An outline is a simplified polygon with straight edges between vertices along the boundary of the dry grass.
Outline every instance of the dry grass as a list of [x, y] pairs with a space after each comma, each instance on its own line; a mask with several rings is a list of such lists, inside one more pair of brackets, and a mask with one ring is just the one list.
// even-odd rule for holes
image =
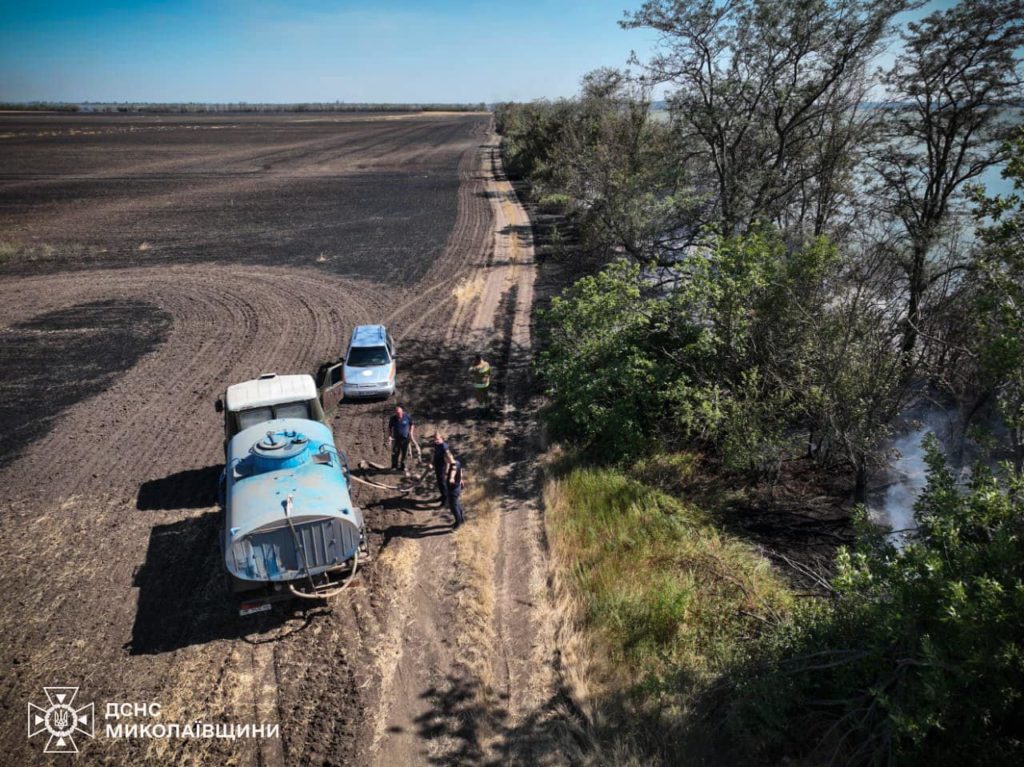
[[[0, 263], [11, 261], [31, 261], [52, 258], [57, 252], [56, 248], [47, 243], [21, 243], [13, 241], [0, 241]], [[73, 250], [87, 250], [85, 247], [75, 246]]]
[[[381, 631], [377, 640], [366, 648], [373, 659], [373, 678], [379, 681], [380, 690], [389, 690], [393, 687], [402, 652], [404, 633], [408, 616], [409, 599], [402, 599], [402, 609], [397, 609], [390, 617], [388, 625]], [[413, 541], [401, 539], [382, 550], [373, 565], [385, 571], [384, 582], [393, 584], [393, 594], [408, 595], [415, 582], [422, 549]], [[375, 751], [386, 736], [389, 710], [383, 704], [377, 712], [371, 751]], [[382, 700], [387, 700], [389, 696], [382, 694]]]
[[473, 276], [460, 281], [452, 291], [452, 295], [456, 300], [460, 309], [465, 307], [476, 298], [482, 294], [486, 281], [486, 277], [478, 270], [473, 273]]
[[468, 477], [462, 500], [468, 519], [453, 538], [457, 564], [455, 577], [457, 612], [459, 628], [456, 633], [460, 654], [477, 680], [484, 695], [491, 695], [494, 688], [492, 657], [495, 641], [493, 624], [495, 607], [495, 565], [498, 541], [500, 482], [496, 474], [498, 461], [504, 450], [504, 440], [500, 437], [494, 437], [484, 442], [479, 440], [473, 447], [479, 458], [474, 464], [472, 479]]

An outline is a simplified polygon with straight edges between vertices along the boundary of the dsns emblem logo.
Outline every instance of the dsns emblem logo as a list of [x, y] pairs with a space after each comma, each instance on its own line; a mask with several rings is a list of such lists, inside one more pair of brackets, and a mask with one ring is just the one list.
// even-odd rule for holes
[[94, 704], [90, 703], [75, 709], [73, 703], [79, 688], [75, 687], [43, 687], [49, 705], [46, 709], [32, 703], [28, 703], [28, 737], [31, 738], [44, 732], [49, 734], [49, 738], [44, 749], [44, 753], [78, 753], [78, 748], [73, 737], [77, 733], [90, 737], [94, 737]]

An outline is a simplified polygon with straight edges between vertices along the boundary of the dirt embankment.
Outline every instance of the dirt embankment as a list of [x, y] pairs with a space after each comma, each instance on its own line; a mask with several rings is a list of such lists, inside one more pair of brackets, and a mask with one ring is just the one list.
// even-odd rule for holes
[[[42, 762], [41, 745], [24, 739], [24, 710], [45, 685], [76, 684], [88, 700], [159, 702], [164, 720], [280, 724], [281, 740], [112, 740], [101, 736], [83, 743], [82, 763], [239, 764], [446, 763], [529, 753], [547, 696], [543, 558], [532, 468], [528, 373], [531, 260], [527, 223], [501, 176], [481, 118], [417, 116], [306, 133], [282, 119], [240, 144], [219, 137], [239, 128], [204, 121], [199, 156], [185, 154], [187, 123], [99, 126], [95, 135], [34, 136], [42, 155], [0, 162], [0, 218], [9, 243], [0, 292], [0, 347], [10, 350], [37, 332], [41, 371], [0, 381], [8, 401], [53, 403], [52, 430], [16, 444], [17, 453], [0, 472], [0, 552], [4, 556], [0, 704], [0, 745], [18, 764]], [[223, 592], [213, 486], [222, 461], [220, 428], [210, 403], [226, 384], [268, 370], [303, 371], [339, 354], [354, 323], [386, 321], [400, 339], [401, 396], [426, 432], [441, 426], [470, 467], [495, 466], [491, 516], [480, 513], [456, 536], [450, 535], [447, 514], [360, 488], [378, 558], [351, 592], [330, 607], [237, 618]], [[338, 442], [354, 457], [386, 462], [383, 426], [390, 404], [370, 403], [340, 407], [333, 421]], [[498, 369], [503, 418], [483, 423], [465, 408], [465, 367], [476, 348], [486, 349]], [[84, 160], [68, 169], [42, 172], [44, 153], [71, 142]], [[74, 306], [101, 319], [92, 324], [60, 322]], [[122, 165], [101, 162], [119, 143], [129, 143]], [[410, 221], [389, 230], [389, 205]], [[67, 386], [80, 365], [85, 387]], [[349, 198], [359, 200], [357, 214], [345, 219]], [[464, 726], [477, 709], [485, 727]], [[494, 560], [481, 564], [478, 551], [494, 551]], [[379, 191], [361, 199], [362, 183]], [[437, 186], [418, 187], [417, 173]]]

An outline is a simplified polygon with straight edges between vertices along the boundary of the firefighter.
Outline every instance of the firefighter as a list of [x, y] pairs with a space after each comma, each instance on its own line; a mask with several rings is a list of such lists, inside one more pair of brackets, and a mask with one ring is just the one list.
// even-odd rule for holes
[[446, 464], [446, 454], [450, 450], [443, 434], [439, 432], [434, 434], [432, 463], [439, 492], [439, 506], [443, 508], [447, 501], [445, 470]]
[[414, 439], [415, 426], [411, 415], [403, 410], [402, 406], [397, 406], [388, 423], [388, 435], [392, 450], [392, 459], [391, 464], [392, 470], [398, 470], [405, 471], [410, 441]]
[[456, 459], [450, 450], [445, 452], [445, 473], [446, 493], [448, 504], [454, 518], [454, 527], [457, 528], [464, 523], [465, 519], [460, 497], [464, 485], [462, 467], [461, 462]]
[[474, 363], [469, 369], [473, 383], [474, 395], [476, 401], [481, 411], [487, 413], [490, 409], [490, 399], [491, 367], [489, 363], [483, 359], [482, 355], [477, 354], [474, 359]]

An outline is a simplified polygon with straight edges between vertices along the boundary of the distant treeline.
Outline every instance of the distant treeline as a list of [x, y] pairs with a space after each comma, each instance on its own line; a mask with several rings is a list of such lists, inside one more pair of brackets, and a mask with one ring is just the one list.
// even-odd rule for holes
[[466, 112], [487, 110], [486, 103], [427, 103], [423, 104], [387, 103], [310, 102], [289, 104], [236, 102], [214, 103], [146, 103], [124, 102], [93, 102], [71, 103], [30, 102], [26, 103], [0, 103], [0, 110], [11, 111], [49, 111], [95, 113], [268, 113], [305, 112], [422, 112], [443, 111]]
[[0, 111], [47, 111], [76, 112], [81, 111], [80, 105], [60, 103], [51, 104], [36, 102], [30, 103], [0, 103]]

